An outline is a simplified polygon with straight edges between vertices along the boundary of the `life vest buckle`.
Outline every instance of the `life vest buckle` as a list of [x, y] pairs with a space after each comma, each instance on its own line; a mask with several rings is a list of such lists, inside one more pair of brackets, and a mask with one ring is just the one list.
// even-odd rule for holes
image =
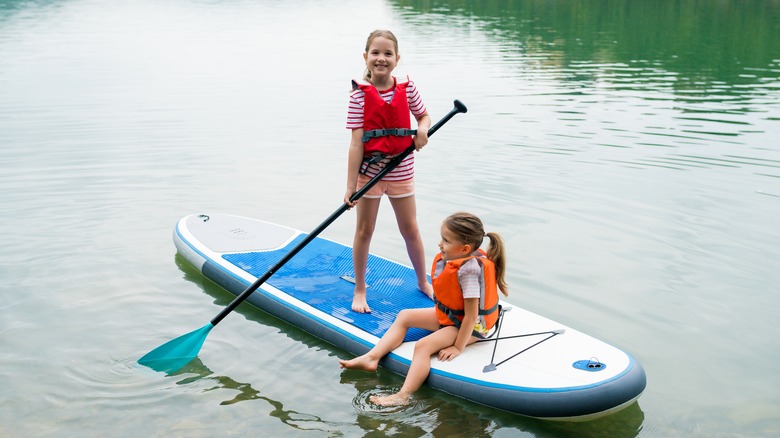
[[365, 131], [362, 138], [363, 143], [367, 142], [370, 138], [389, 136], [404, 136], [417, 135], [417, 129], [393, 128], [388, 129], [377, 129], [373, 130]]

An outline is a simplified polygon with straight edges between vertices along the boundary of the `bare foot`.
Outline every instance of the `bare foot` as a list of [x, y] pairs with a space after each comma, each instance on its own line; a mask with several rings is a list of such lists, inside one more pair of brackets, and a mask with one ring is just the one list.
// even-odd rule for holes
[[401, 406], [408, 405], [410, 396], [411, 395], [400, 392], [398, 393], [386, 396], [371, 396], [369, 400], [373, 403], [377, 405], [384, 406]]
[[364, 291], [361, 292], [356, 289], [354, 293], [352, 305], [352, 310], [359, 313], [371, 313], [371, 310], [367, 303], [366, 292]]
[[372, 359], [367, 355], [363, 355], [349, 360], [340, 360], [339, 362], [342, 369], [354, 369], [372, 372], [376, 371], [378, 367], [378, 361]]
[[434, 295], [433, 289], [432, 285], [426, 282], [426, 283], [422, 284], [418, 284], [418, 289], [425, 294], [433, 301]]

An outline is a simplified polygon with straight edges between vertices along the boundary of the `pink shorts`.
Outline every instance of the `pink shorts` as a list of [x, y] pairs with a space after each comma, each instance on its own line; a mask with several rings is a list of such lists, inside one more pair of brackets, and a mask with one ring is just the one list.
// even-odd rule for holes
[[[414, 195], [414, 178], [401, 181], [388, 181], [380, 180], [362, 197], [369, 198], [381, 198], [384, 193], [390, 198], [401, 198]], [[370, 178], [363, 174], [358, 174], [358, 187], [361, 188], [370, 181]]]

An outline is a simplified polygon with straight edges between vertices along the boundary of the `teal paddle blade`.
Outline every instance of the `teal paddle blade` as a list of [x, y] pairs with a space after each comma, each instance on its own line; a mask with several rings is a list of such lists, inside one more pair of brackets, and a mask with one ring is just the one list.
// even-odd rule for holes
[[151, 351], [138, 360], [139, 364], [149, 367], [160, 372], [171, 373], [177, 371], [197, 356], [209, 332], [215, 326], [211, 323], [208, 324], [198, 329], [176, 338], [162, 345]]

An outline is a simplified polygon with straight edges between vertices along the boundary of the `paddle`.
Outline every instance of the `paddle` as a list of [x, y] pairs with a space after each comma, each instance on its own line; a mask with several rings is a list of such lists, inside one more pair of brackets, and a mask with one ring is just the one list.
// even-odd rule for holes
[[[198, 329], [178, 337], [154, 349], [139, 359], [138, 363], [149, 367], [157, 371], [169, 373], [175, 372], [197, 356], [210, 330], [223, 319], [270, 277], [341, 215], [350, 208], [346, 202], [292, 249], [264, 274], [238, 296], [214, 318], [209, 323]], [[384, 168], [364, 186], [349, 198], [351, 203], [360, 198], [388, 173], [394, 169], [400, 162], [415, 150], [414, 143], [400, 154], [390, 160]], [[458, 113], [467, 113], [467, 107], [458, 100], [454, 100], [454, 108], [446, 115], [428, 130], [428, 136], [432, 135], [442, 126]]]

